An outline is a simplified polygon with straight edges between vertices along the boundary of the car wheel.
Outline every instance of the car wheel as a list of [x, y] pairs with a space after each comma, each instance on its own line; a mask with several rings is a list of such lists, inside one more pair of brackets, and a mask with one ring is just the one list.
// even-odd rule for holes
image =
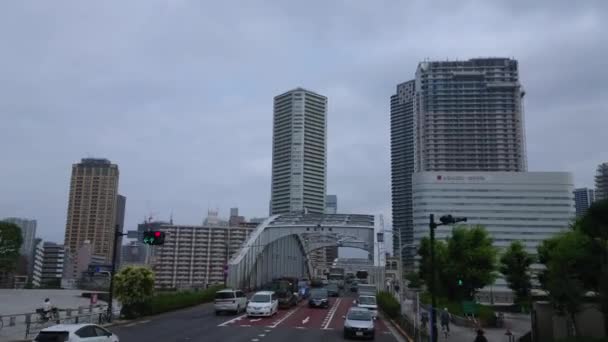
[[237, 307], [235, 313], [237, 316], [241, 311], [241, 310], [240, 306], [237, 305]]
[[219, 316], [221, 312], [217, 310], [216, 309], [215, 313], [218, 317]]
[[370, 337], [370, 340], [374, 340], [375, 338], [375, 333], [372, 333]]
[[344, 339], [348, 339], [348, 337], [349, 337], [347, 332], [345, 329], [343, 332], [343, 337]]

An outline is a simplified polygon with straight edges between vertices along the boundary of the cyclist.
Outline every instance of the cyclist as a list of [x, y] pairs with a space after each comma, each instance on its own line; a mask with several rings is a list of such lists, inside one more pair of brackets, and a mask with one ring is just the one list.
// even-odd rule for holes
[[43, 312], [46, 319], [47, 319], [50, 317], [50, 313], [53, 308], [49, 298], [47, 298], [44, 300], [43, 307]]
[[444, 331], [445, 331], [446, 335], [448, 334], [450, 330], [449, 328], [450, 318], [451, 318], [450, 313], [449, 313], [447, 308], [446, 309], [445, 307], [441, 313], [440, 319], [441, 321], [441, 326]]

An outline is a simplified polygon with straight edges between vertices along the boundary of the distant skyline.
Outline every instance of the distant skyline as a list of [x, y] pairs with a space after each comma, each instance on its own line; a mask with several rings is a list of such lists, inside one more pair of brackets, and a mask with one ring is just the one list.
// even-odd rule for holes
[[71, 165], [86, 157], [107, 158], [121, 168], [119, 192], [127, 197], [125, 229], [132, 229], [150, 214], [167, 221], [172, 213], [177, 224], [198, 224], [205, 218], [208, 208], [218, 208], [226, 218], [231, 207], [238, 207], [244, 217], [267, 216], [270, 196], [273, 97], [289, 88], [304, 87], [328, 96], [327, 133], [327, 193], [340, 195], [340, 212], [383, 214], [390, 226], [390, 99], [396, 84], [413, 78], [416, 65], [422, 60], [463, 60], [476, 57], [512, 57], [519, 61], [521, 83], [525, 86], [524, 113], [529, 171], [566, 171], [574, 173], [576, 187], [593, 188], [596, 165], [608, 161], [604, 140], [608, 117], [605, 57], [608, 52], [608, 1], [585, 1], [573, 6], [568, 0], [544, 1], [384, 2], [313, 2], [305, 8], [296, 3], [275, 1], [240, 6], [219, 2], [137, 0], [128, 2], [106, 1], [97, 3], [4, 1], [0, 3], [0, 34], [3, 62], [0, 66], [0, 120], [5, 128], [0, 136], [2, 163], [0, 170], [0, 217], [25, 217], [37, 220], [37, 236], [62, 244], [66, 222]]

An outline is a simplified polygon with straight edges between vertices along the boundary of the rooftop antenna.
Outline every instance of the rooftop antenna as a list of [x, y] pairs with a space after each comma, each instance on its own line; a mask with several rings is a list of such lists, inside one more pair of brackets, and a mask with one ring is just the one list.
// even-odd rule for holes
[[171, 211], [170, 218], [169, 224], [170, 223], [172, 226], [173, 224], [173, 211]]

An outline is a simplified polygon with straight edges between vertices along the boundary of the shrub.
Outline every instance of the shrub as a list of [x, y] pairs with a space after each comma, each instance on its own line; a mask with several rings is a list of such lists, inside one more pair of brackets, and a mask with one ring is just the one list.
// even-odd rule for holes
[[400, 314], [401, 311], [400, 304], [394, 296], [390, 293], [382, 291], [378, 293], [377, 298], [377, 302], [380, 309], [387, 315], [391, 318], [397, 318]]
[[152, 315], [175, 310], [213, 301], [217, 291], [223, 288], [223, 286], [214, 286], [216, 287], [211, 287], [202, 291], [185, 291], [170, 293], [160, 293], [155, 295], [147, 302], [142, 312], [146, 315]]

